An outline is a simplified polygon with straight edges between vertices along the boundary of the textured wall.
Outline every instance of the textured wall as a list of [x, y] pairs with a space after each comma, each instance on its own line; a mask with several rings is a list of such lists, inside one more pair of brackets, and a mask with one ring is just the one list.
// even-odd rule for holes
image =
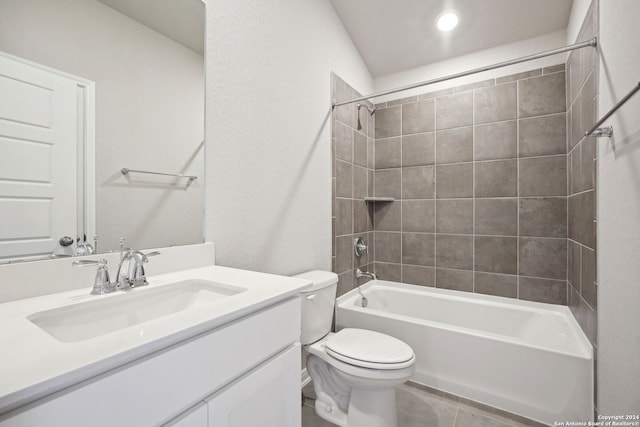
[[[375, 138], [373, 160], [370, 151], [368, 167], [374, 166], [374, 180], [368, 179], [368, 192], [375, 196], [396, 198], [393, 202], [365, 204], [357, 194], [367, 194], [356, 184], [357, 174], [341, 173], [341, 168], [359, 170], [357, 166], [340, 159], [340, 145], [336, 143], [336, 271], [345, 275], [343, 291], [355, 284], [351, 269], [359, 264], [366, 266], [372, 259], [355, 260], [352, 254], [353, 232], [368, 233], [365, 220], [374, 220], [374, 238], [366, 234], [373, 249], [374, 269], [381, 279], [553, 303], [566, 304], [567, 201], [565, 85], [564, 63], [560, 65], [378, 104], [374, 122]], [[363, 227], [344, 228], [350, 221]], [[353, 108], [347, 119], [356, 117]], [[336, 130], [341, 130], [339, 117]], [[341, 132], [336, 131], [337, 142]]]
[[[640, 311], [638, 307], [640, 300], [640, 123], [640, 93], [636, 95], [605, 123], [614, 127], [613, 139], [598, 139], [598, 212], [597, 219], [598, 235], [597, 302], [598, 330], [598, 409], [601, 415], [640, 414]], [[640, 14], [640, 3], [636, 0], [600, 0], [600, 54], [598, 110], [603, 115], [638, 82], [640, 66], [640, 26], [637, 19]]]
[[[372, 104], [361, 102], [362, 108], [358, 109], [357, 104], [351, 104], [334, 108], [332, 115], [332, 120], [333, 208], [332, 216], [333, 232], [333, 240], [332, 263], [333, 271], [339, 274], [339, 283], [338, 296], [353, 288], [356, 283], [355, 268], [361, 268], [364, 272], [372, 268], [373, 254], [373, 215], [372, 206], [363, 199], [373, 194], [374, 117], [365, 107]], [[332, 83], [332, 98], [341, 101], [355, 98], [362, 95], [337, 76], [333, 74]], [[360, 236], [369, 246], [369, 251], [359, 257], [354, 256], [354, 242]]]
[[263, 1], [249, 0], [240, 2], [212, 0], [207, 2], [207, 55], [206, 238], [217, 243], [217, 264], [288, 275], [311, 269], [331, 269], [331, 198], [330, 75], [333, 70], [348, 80], [362, 92], [371, 91], [371, 77], [329, 1], [295, 2], [284, 0]]
[[[596, 138], [583, 136], [597, 121], [597, 99], [598, 89], [597, 50], [589, 48], [571, 52], [567, 64], [567, 124], [568, 136], [567, 140], [568, 204], [568, 265], [569, 305], [581, 327], [593, 345], [596, 346], [596, 313], [597, 305], [596, 266], [596, 226], [595, 222], [596, 208], [596, 173], [594, 160], [596, 156]], [[597, 35], [597, 2], [593, 2], [587, 13], [577, 38], [575, 42], [585, 41]]]

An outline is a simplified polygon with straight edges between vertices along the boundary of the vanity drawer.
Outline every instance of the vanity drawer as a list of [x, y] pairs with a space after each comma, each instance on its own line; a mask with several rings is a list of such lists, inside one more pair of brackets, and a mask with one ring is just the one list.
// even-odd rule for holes
[[183, 342], [61, 391], [2, 417], [0, 427], [45, 425], [49, 427], [90, 426], [94, 427], [133, 426], [153, 426], [166, 422], [291, 344], [299, 340], [300, 330], [300, 303], [297, 297], [215, 329], [210, 332]]

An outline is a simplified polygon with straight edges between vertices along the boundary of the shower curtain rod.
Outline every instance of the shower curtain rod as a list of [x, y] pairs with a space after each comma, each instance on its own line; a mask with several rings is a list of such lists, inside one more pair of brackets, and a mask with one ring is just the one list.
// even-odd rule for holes
[[531, 55], [512, 60], [481, 67], [470, 70], [409, 85], [397, 88], [374, 93], [349, 100], [338, 102], [333, 101], [332, 108], [353, 103], [408, 90], [445, 81], [474, 74], [521, 63], [574, 50], [586, 47], [597, 47], [597, 36], [587, 41], [552, 50]]

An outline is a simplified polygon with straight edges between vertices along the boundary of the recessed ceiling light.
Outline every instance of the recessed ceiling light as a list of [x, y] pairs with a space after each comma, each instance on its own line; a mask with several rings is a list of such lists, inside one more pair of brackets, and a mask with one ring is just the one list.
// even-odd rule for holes
[[437, 27], [440, 31], [447, 32], [453, 30], [458, 25], [459, 21], [459, 15], [454, 11], [446, 11], [441, 13], [437, 19]]

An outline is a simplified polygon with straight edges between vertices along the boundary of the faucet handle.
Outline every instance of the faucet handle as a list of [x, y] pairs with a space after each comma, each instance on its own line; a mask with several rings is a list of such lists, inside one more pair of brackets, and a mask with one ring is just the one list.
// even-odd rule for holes
[[161, 252], [157, 251], [150, 252], [145, 254], [140, 251], [135, 251], [134, 253], [136, 261], [133, 276], [131, 279], [132, 287], [148, 285], [148, 282], [143, 264], [148, 262], [148, 257], [152, 256], [156, 256], [161, 254]]
[[93, 295], [100, 295], [110, 293], [116, 290], [114, 286], [111, 284], [106, 259], [102, 259], [98, 261], [90, 260], [76, 260], [71, 264], [75, 267], [84, 267], [97, 265], [98, 267], [94, 281], [94, 284], [91, 293]]

